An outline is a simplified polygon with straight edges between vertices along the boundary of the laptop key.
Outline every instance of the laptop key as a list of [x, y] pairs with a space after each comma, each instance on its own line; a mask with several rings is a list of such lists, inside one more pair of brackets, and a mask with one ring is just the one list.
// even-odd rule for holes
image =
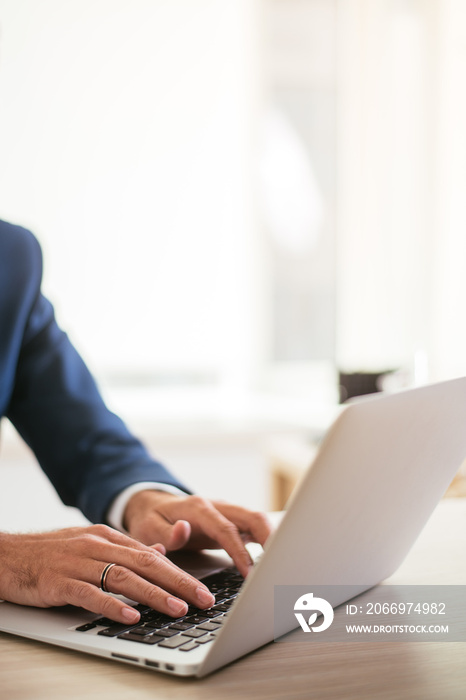
[[94, 629], [96, 626], [96, 624], [92, 622], [91, 623], [87, 623], [75, 628], [75, 631], [85, 632], [89, 630]]
[[211, 620], [210, 623], [216, 625], [217, 627], [221, 625], [225, 622], [226, 618], [226, 614], [224, 614], [224, 615]]
[[197, 629], [203, 630], [211, 632], [215, 630], [218, 630], [219, 628], [218, 620], [214, 620], [201, 624]]
[[142, 626], [137, 626], [139, 627], [135, 627], [130, 630], [132, 634], [136, 634], [142, 636], [146, 636], [151, 633], [150, 632], [146, 627]]
[[172, 623], [176, 621], [177, 619], [164, 614], [157, 611], [150, 611], [141, 615], [141, 619], [145, 622], [151, 622], [158, 623], [161, 627]]
[[219, 606], [215, 606], [214, 610], [221, 612], [228, 612], [231, 606], [230, 605], [222, 604], [217, 605]]
[[143, 636], [130, 633], [132, 632], [128, 632], [120, 635], [118, 638], [121, 639], [152, 645], [156, 644], [161, 641], [169, 641], [157, 635], [153, 635]]
[[196, 641], [192, 641], [180, 647], [179, 648], [180, 651], [190, 651], [196, 648], [198, 648], [198, 643], [197, 645]]
[[103, 617], [97, 619], [93, 621], [94, 624], [100, 626], [108, 627], [115, 624], [119, 624], [114, 622], [116, 621]]
[[201, 636], [207, 635], [207, 631], [200, 628], [194, 628], [183, 632], [184, 636], [194, 638], [203, 637]]
[[187, 622], [185, 621], [181, 621], [183, 622], [176, 623], [170, 626], [168, 629], [178, 630], [179, 631], [183, 631], [192, 628], [194, 625], [194, 623]]
[[133, 606], [135, 610], [139, 611], [141, 613], [146, 612], [151, 610], [151, 608], [144, 604], [140, 603]]
[[131, 630], [133, 626], [116, 623], [114, 624], [98, 632], [98, 636], [110, 637], [114, 637], [118, 636], [124, 632]]
[[188, 611], [186, 617], [189, 617], [193, 615], [202, 615], [203, 611], [203, 610], [194, 606], [190, 605], [188, 607]]
[[164, 629], [157, 630], [157, 635], [162, 637], [165, 638], [169, 638], [179, 634], [179, 630], [167, 628], [162, 628]]
[[170, 626], [170, 623], [165, 623], [153, 621], [146, 621], [145, 623], [144, 621], [144, 627], [148, 630], [150, 631], [154, 631], [162, 629]]
[[195, 624], [199, 624], [207, 621], [208, 618], [204, 615], [204, 616], [197, 615], [193, 615], [187, 618], [183, 621], [186, 622]]
[[225, 585], [225, 581], [229, 574], [225, 569], [221, 571], [207, 576], [201, 579], [202, 583], [210, 589], [213, 585]]
[[178, 636], [174, 636], [170, 638], [164, 639], [160, 642], [159, 646], [165, 648], [176, 648], [187, 642], [189, 640], [185, 636], [179, 635]]

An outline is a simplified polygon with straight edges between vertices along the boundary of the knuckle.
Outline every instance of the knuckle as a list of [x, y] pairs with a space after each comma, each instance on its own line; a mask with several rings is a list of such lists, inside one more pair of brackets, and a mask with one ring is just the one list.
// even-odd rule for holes
[[63, 580], [59, 586], [61, 595], [67, 600], [83, 600], [87, 597], [89, 590], [88, 584], [83, 581], [75, 580], [71, 580]]
[[107, 539], [110, 535], [112, 531], [110, 527], [104, 524], [95, 524], [89, 527], [89, 532], [93, 535], [97, 537], [105, 538]]
[[222, 522], [219, 526], [219, 529], [221, 533], [227, 536], [234, 536], [239, 534], [238, 528], [230, 521], [224, 521], [226, 522]]
[[267, 517], [264, 513], [256, 511], [252, 513], [252, 518], [254, 522], [258, 525], [262, 527], [269, 527], [269, 522]]
[[177, 573], [174, 578], [172, 583], [175, 588], [184, 590], [189, 589], [193, 587], [193, 580], [188, 577], [182, 573]]
[[88, 532], [86, 532], [79, 535], [75, 538], [75, 543], [78, 547], [85, 551], [93, 547], [97, 541], [97, 537], [95, 535]]
[[82, 599], [86, 598], [89, 592], [89, 586], [86, 582], [80, 581], [74, 581], [72, 587], [72, 591], [77, 598], [82, 598]]
[[191, 503], [196, 509], [205, 510], [212, 508], [210, 502], [206, 499], [198, 495], [193, 495], [189, 497], [189, 499]]
[[109, 574], [109, 578], [111, 578], [112, 586], [116, 584], [117, 585], [123, 583], [127, 581], [131, 574], [129, 570], [124, 567], [120, 566], [115, 566], [110, 569]]
[[158, 562], [158, 557], [155, 552], [145, 551], [139, 551], [136, 555], [136, 562], [139, 567], [146, 568], [152, 566]]

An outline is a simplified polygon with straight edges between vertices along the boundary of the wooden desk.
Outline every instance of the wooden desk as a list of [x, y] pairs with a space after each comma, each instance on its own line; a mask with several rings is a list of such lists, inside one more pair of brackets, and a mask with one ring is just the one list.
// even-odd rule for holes
[[[56, 698], [71, 700], [128, 700], [159, 699], [228, 700], [233, 698], [275, 700], [291, 700], [295, 698], [315, 698], [319, 700], [464, 700], [466, 696], [466, 643], [355, 643], [307, 645], [300, 642], [284, 644], [271, 644], [202, 680], [183, 680], [45, 645], [0, 634], [0, 699], [5, 700], [48, 700]], [[390, 580], [394, 583], [466, 584], [466, 499], [443, 499], [403, 565]]]

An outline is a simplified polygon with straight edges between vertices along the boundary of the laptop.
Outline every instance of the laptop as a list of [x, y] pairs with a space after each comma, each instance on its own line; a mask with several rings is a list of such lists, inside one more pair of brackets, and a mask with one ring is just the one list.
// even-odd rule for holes
[[258, 562], [245, 582], [221, 557], [200, 557], [201, 568], [190, 570], [204, 579], [216, 596], [216, 604], [208, 612], [190, 608], [187, 615], [176, 620], [140, 605], [141, 621], [132, 627], [126, 627], [71, 606], [46, 610], [0, 602], [0, 630], [6, 632], [174, 675], [203, 677], [297, 627], [298, 623], [293, 615], [276, 619], [274, 615], [274, 587], [278, 585], [333, 585], [352, 594], [331, 602], [334, 606], [380, 583], [399, 567], [466, 456], [466, 377], [389, 395], [379, 394], [357, 400], [345, 406], [321, 443], [316, 457], [296, 489], [279, 525], [271, 536]]

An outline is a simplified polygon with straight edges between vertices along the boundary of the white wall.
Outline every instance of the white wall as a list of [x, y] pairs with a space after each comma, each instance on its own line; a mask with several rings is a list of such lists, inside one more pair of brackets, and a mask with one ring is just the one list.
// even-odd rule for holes
[[33, 228], [42, 242], [46, 256], [45, 289], [55, 302], [59, 316], [94, 369], [103, 375], [115, 372], [204, 372], [229, 377], [239, 370], [246, 373], [251, 354], [251, 287], [255, 279], [248, 254], [253, 224], [251, 197], [251, 142], [255, 119], [256, 81], [255, 0], [33, 0], [3, 0], [0, 7], [1, 37], [0, 90], [0, 216]]
[[349, 369], [381, 369], [400, 366], [411, 367], [415, 357], [427, 359], [429, 370], [421, 378], [435, 380], [466, 373], [466, 329], [463, 319], [466, 300], [466, 208], [466, 101], [464, 87], [466, 76], [466, 4], [460, 0], [341, 0], [339, 4], [339, 187], [337, 285], [337, 356], [340, 366]]
[[461, 0], [446, 0], [442, 5], [442, 20], [439, 26], [439, 73], [437, 99], [438, 130], [435, 144], [436, 154], [435, 186], [436, 190], [434, 218], [435, 222], [435, 272], [433, 280], [431, 342], [432, 362], [437, 374], [441, 376], [452, 376], [466, 374], [466, 171], [466, 56], [466, 4]]
[[[261, 63], [265, 16], [270, 7], [285, 13], [291, 34], [303, 37], [286, 0], [87, 0], [2, 0], [0, 7], [0, 216], [29, 225], [39, 234], [46, 256], [45, 287], [76, 343], [98, 374], [205, 373], [233, 386], [245, 385], [268, 351], [272, 299], [257, 232], [255, 202], [256, 139], [267, 70]], [[464, 300], [466, 149], [465, 55], [466, 5], [462, 0], [337, 0], [338, 132], [337, 362], [347, 369], [409, 365], [420, 350], [428, 357], [432, 379], [466, 372], [466, 332], [462, 323]], [[319, 17], [322, 0], [297, 0], [298, 17]]]
[[406, 364], [417, 350], [425, 346], [431, 250], [431, 225], [429, 219], [431, 132], [430, 118], [431, 94], [429, 82], [430, 30], [426, 8], [432, 4], [429, 0], [422, 4], [359, 0], [342, 0], [340, 9], [339, 189], [338, 290], [338, 356], [340, 365], [352, 369], [379, 369]]

